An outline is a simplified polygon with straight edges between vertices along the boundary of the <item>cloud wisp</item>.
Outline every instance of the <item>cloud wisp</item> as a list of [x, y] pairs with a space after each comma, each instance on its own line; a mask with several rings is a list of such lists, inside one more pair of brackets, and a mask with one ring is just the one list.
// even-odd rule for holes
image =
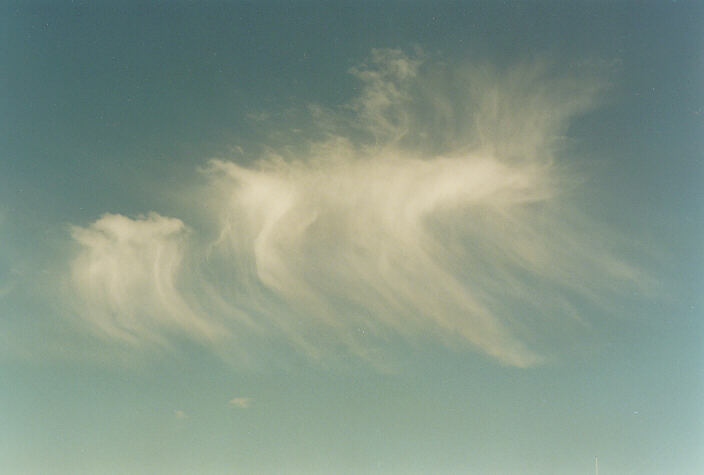
[[71, 266], [71, 277], [77, 297], [77, 310], [95, 331], [110, 338], [132, 343], [144, 341], [165, 346], [168, 331], [184, 331], [195, 337], [212, 339], [224, 331], [193, 311], [178, 289], [176, 283], [183, 259], [185, 240], [188, 230], [182, 221], [152, 213], [147, 216], [131, 219], [120, 215], [106, 214], [86, 228], [72, 227], [72, 237], [81, 247]]
[[643, 275], [618, 256], [619, 241], [608, 229], [584, 218], [566, 192], [581, 179], [563, 158], [566, 149], [564, 135], [571, 118], [594, 107], [605, 84], [598, 74], [557, 74], [545, 63], [521, 64], [503, 71], [487, 67], [452, 67], [419, 55], [411, 57], [398, 50], [374, 50], [369, 60], [350, 71], [364, 85], [358, 98], [336, 109], [311, 108], [319, 126], [311, 135], [316, 137], [282, 149], [268, 149], [248, 165], [222, 159], [211, 160], [203, 172], [205, 183], [195, 199], [209, 230], [189, 228], [181, 220], [153, 214], [136, 219], [107, 214], [87, 227], [73, 227], [73, 237], [81, 248], [72, 263], [71, 281], [81, 306], [77, 313], [103, 335], [132, 344], [162, 343], [175, 331], [221, 346], [240, 345], [248, 355], [258, 350], [246, 341], [278, 337], [312, 359], [343, 352], [373, 361], [398, 337], [410, 342], [428, 338], [451, 347], [471, 346], [507, 365], [526, 367], [541, 363], [551, 350], [544, 347], [546, 332], [581, 321], [576, 301], [603, 305], [621, 290], [642, 284]]

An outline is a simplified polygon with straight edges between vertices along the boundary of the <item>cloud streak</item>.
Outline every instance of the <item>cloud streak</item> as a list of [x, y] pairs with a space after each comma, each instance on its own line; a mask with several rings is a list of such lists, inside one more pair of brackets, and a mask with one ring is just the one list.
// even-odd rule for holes
[[[475, 66], [452, 67], [419, 55], [409, 56], [398, 50], [374, 50], [370, 58], [350, 71], [363, 85], [360, 96], [337, 109], [311, 108], [318, 123], [314, 138], [283, 149], [269, 149], [249, 165], [221, 159], [211, 160], [203, 172], [206, 183], [195, 197], [207, 229], [188, 228], [181, 220], [153, 214], [135, 219], [108, 214], [86, 227], [73, 227], [72, 236], [81, 248], [72, 263], [71, 281], [82, 307], [78, 313], [102, 335], [132, 344], [165, 342], [169, 331], [178, 331], [221, 346], [238, 345], [247, 353], [258, 352], [250, 342], [272, 335], [314, 359], [345, 352], [374, 362], [395, 337], [413, 341], [427, 337], [454, 348], [469, 345], [507, 365], [526, 367], [541, 363], [550, 350], [544, 346], [547, 331], [580, 321], [577, 301], [605, 305], [612, 296], [645, 280], [642, 273], [617, 256], [621, 243], [609, 230], [585, 218], [565, 193], [581, 178], [559, 159], [566, 150], [564, 136], [570, 119], [596, 105], [605, 84], [598, 73], [558, 75], [545, 63], [520, 64], [505, 71]], [[190, 263], [188, 279], [182, 279], [184, 258]], [[178, 289], [180, 280], [192, 287], [187, 291]]]

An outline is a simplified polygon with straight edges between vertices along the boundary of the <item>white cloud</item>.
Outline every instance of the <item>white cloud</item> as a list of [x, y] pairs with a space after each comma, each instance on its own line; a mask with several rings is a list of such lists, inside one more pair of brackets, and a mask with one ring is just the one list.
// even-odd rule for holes
[[76, 312], [96, 331], [106, 336], [130, 343], [152, 342], [166, 344], [165, 332], [184, 331], [196, 338], [215, 338], [220, 329], [207, 319], [195, 314], [178, 289], [178, 276], [183, 258], [187, 229], [180, 220], [152, 214], [135, 219], [115, 214], [106, 214], [88, 227], [72, 227], [72, 235], [80, 248], [71, 265], [71, 282], [79, 300]]
[[449, 239], [463, 239], [453, 219], [484, 220], [465, 230], [475, 251], [465, 247], [465, 263], [470, 267], [494, 250], [497, 267], [515, 264], [510, 257], [501, 256], [503, 251], [519, 253], [513, 260], [535, 259], [533, 247], [519, 249], [512, 241], [503, 247], [493, 239], [498, 223], [512, 218], [512, 208], [540, 201], [545, 193], [543, 179], [533, 171], [518, 167], [512, 168], [488, 157], [474, 156], [439, 158], [429, 161], [398, 156], [324, 162], [313, 165], [283, 163], [256, 172], [231, 163], [213, 162], [213, 173], [221, 179], [231, 181], [232, 194], [226, 202], [221, 245], [249, 258], [257, 275], [246, 280], [263, 284], [287, 302], [293, 319], [312, 319], [340, 334], [333, 336], [344, 340], [354, 327], [375, 328], [413, 335], [430, 328], [468, 340], [489, 353], [515, 365], [533, 364], [538, 358], [509, 333], [486, 303], [491, 296], [482, 276], [466, 276], [476, 282], [470, 284], [451, 268], [452, 251], [446, 245]]
[[235, 397], [229, 401], [229, 406], [242, 409], [247, 409], [251, 407], [253, 403], [253, 399], [249, 397]]
[[[582, 71], [559, 75], [545, 63], [522, 64], [506, 70], [474, 66], [453, 67], [393, 50], [375, 50], [368, 62], [351, 70], [364, 86], [359, 97], [338, 110], [312, 107], [326, 138], [268, 152], [247, 166], [224, 160], [212, 160], [206, 171], [207, 184], [195, 199], [218, 236], [211, 241], [203, 231], [191, 240], [182, 221], [153, 214], [137, 219], [108, 214], [86, 228], [74, 227], [73, 236], [81, 247], [72, 267], [72, 279], [83, 306], [80, 315], [104, 334], [117, 339], [161, 342], [174, 329], [205, 339], [226, 335], [244, 356], [257, 358], [257, 338], [281, 338], [314, 359], [340, 352], [371, 360], [378, 359], [389, 339], [400, 336], [411, 342], [427, 337], [456, 348], [468, 344], [506, 364], [523, 367], [540, 363], [550, 351], [544, 342], [579, 319], [576, 300], [606, 306], [612, 294], [644, 280], [640, 272], [616, 256], [621, 242], [607, 229], [584, 217], [565, 192], [582, 178], [560, 160], [569, 119], [595, 105], [605, 82]], [[184, 258], [190, 259], [188, 292], [178, 288]], [[248, 398], [235, 398], [229, 403], [243, 407]]]

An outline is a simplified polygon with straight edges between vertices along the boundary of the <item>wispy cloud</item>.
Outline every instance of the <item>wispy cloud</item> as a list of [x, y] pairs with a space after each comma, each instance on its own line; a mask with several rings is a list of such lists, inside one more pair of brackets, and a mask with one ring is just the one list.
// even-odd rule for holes
[[72, 227], [72, 236], [81, 248], [71, 264], [71, 277], [78, 301], [76, 308], [79, 315], [97, 331], [112, 338], [134, 343], [144, 340], [165, 345], [165, 332], [176, 329], [185, 331], [197, 338], [213, 338], [220, 331], [218, 327], [193, 311], [176, 286], [183, 258], [187, 229], [182, 221], [152, 213], [135, 219], [115, 214], [106, 214], [88, 227]]
[[[400, 336], [409, 341], [430, 337], [452, 347], [468, 344], [506, 364], [523, 367], [539, 364], [546, 356], [545, 333], [580, 318], [575, 301], [604, 305], [613, 294], [643, 281], [642, 273], [617, 256], [621, 243], [609, 229], [585, 218], [566, 192], [582, 179], [561, 157], [565, 152], [564, 135], [570, 119], [596, 105], [605, 82], [591, 68], [565, 74], [537, 61], [502, 70], [474, 65], [451, 67], [420, 55], [410, 56], [395, 50], [375, 50], [367, 62], [350, 70], [364, 85], [358, 98], [336, 109], [311, 108], [321, 127], [312, 135], [325, 138], [304, 140], [295, 147], [271, 149], [247, 166], [223, 159], [212, 160], [204, 171], [207, 185], [195, 196], [209, 229], [189, 229], [181, 220], [153, 214], [135, 219], [108, 214], [86, 227], [73, 227], [73, 236], [81, 249], [72, 264], [72, 280], [84, 319], [106, 336], [134, 343], [164, 341], [174, 329], [204, 340], [246, 348], [250, 336], [274, 335], [314, 358], [341, 351], [372, 360], [387, 340]], [[189, 260], [188, 290], [178, 289], [185, 258]], [[243, 407], [249, 404], [248, 398], [234, 398], [229, 404]]]

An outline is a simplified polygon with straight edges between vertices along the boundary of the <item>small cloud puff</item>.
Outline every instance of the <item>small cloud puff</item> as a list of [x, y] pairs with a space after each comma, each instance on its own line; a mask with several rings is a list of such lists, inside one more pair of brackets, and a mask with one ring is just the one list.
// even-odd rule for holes
[[235, 408], [246, 409], [251, 407], [253, 403], [253, 399], [249, 397], [235, 397], [228, 402], [229, 406]]

